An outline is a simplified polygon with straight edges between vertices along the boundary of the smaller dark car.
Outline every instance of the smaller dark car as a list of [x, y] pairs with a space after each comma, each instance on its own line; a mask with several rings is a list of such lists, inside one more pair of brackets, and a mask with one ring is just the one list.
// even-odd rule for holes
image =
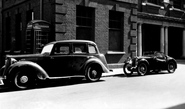
[[134, 58], [128, 57], [127, 60], [125, 60], [123, 68], [124, 73], [126, 74], [124, 75], [131, 76], [135, 71], [140, 75], [144, 75], [152, 71], [155, 72], [160, 72], [162, 70], [166, 70], [170, 73], [176, 72], [175, 71], [177, 68], [177, 64], [175, 59], [169, 56], [164, 54], [165, 53], [154, 51], [150, 52], [145, 52], [143, 56], [135, 57]]
[[7, 55], [6, 57], [5, 64], [1, 69], [0, 75], [0, 79], [2, 79], [5, 85], [15, 86], [16, 88], [23, 89], [34, 87], [40, 81], [42, 81], [50, 79], [75, 78], [84, 78], [89, 81], [93, 81], [91, 82], [97, 81], [101, 78], [102, 74], [102, 73], [109, 72], [106, 60], [104, 54], [101, 54], [95, 42], [84, 40], [62, 40], [60, 41], [55, 41], [48, 44], [44, 46], [41, 53], [39, 54], [35, 54], [13, 55]]

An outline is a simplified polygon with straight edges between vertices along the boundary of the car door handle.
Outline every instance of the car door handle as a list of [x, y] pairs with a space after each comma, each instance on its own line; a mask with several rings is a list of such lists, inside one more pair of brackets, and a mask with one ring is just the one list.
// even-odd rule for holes
[[54, 57], [50, 57], [50, 59], [54, 59]]

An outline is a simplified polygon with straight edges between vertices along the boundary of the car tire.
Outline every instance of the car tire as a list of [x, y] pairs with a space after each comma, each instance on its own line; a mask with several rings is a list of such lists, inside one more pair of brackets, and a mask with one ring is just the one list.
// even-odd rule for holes
[[149, 70], [148, 65], [148, 64], [144, 62], [140, 62], [142, 63], [139, 63], [137, 67], [137, 71], [139, 75], [143, 76], [147, 73], [148, 73]]
[[91, 81], [89, 82], [94, 82], [99, 80], [101, 78], [102, 74], [102, 70], [100, 69], [101, 68], [95, 65], [89, 65], [91, 66], [87, 67], [86, 71], [86, 75], [85, 76], [86, 80]]
[[127, 76], [131, 76], [133, 73], [133, 71], [131, 69], [132, 66], [130, 65], [132, 64], [126, 63], [123, 65], [123, 70], [125, 75]]
[[17, 72], [14, 77], [13, 83], [16, 88], [21, 89], [26, 89], [33, 88], [35, 83], [35, 79], [33, 75], [31, 75], [31, 73], [21, 71], [17, 71]]
[[176, 63], [171, 61], [169, 63], [168, 61], [167, 68], [168, 72], [170, 73], [174, 73], [176, 68], [175, 65], [176, 67]]

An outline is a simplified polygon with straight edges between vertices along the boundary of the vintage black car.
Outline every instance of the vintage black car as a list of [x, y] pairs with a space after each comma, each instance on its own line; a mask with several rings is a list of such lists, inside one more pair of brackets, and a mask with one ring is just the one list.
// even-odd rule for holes
[[161, 71], [162, 70], [166, 70], [170, 73], [176, 72], [175, 71], [177, 68], [177, 64], [175, 59], [169, 56], [164, 54], [165, 53], [154, 51], [151, 52], [145, 52], [143, 56], [141, 56], [137, 57], [137, 56], [133, 58], [129, 57], [127, 59], [124, 63], [123, 68], [123, 72], [124, 70], [125, 75], [130, 76], [136, 71], [139, 75], [144, 75], [150, 72], [157, 72], [157, 73]]
[[85, 40], [63, 40], [61, 41], [55, 41], [48, 44], [44, 46], [41, 53], [39, 54], [16, 55], [7, 55], [6, 58], [5, 65], [1, 68], [0, 77], [3, 81], [5, 85], [7, 84], [13, 86], [14, 86], [20, 89], [24, 89], [29, 88], [35, 86], [36, 83], [42, 80], [53, 79], [67, 78], [80, 77], [85, 78], [86, 80], [94, 82], [99, 80], [104, 72], [109, 72], [106, 60], [104, 55], [100, 53], [98, 49], [96, 44], [94, 42]]

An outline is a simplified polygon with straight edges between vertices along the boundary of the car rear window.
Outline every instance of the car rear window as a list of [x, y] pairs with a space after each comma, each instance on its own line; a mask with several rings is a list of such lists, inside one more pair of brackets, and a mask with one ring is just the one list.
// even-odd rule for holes
[[88, 48], [88, 50], [90, 54], [94, 54], [97, 53], [95, 46], [91, 45], [89, 45]]
[[82, 54], [87, 53], [86, 46], [86, 44], [73, 44], [73, 52], [76, 54]]
[[55, 46], [54, 51], [54, 55], [60, 55], [65, 54], [69, 54], [69, 45], [63, 44], [65, 45], [61, 44], [57, 44], [59, 45]]

